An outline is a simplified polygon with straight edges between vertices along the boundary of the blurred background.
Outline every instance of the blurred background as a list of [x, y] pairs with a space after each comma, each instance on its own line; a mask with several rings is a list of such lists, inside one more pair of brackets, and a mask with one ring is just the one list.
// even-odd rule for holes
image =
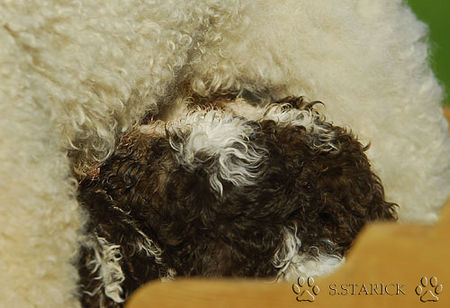
[[407, 1], [415, 12], [419, 19], [425, 22], [429, 25], [430, 31], [431, 59], [431, 64], [437, 77], [445, 88], [446, 97], [445, 102], [446, 106], [450, 106], [450, 0], [407, 0]]

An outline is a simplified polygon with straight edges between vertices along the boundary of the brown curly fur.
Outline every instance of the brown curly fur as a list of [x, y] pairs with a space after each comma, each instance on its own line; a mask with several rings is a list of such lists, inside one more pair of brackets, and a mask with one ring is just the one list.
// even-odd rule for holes
[[[87, 231], [120, 246], [120, 265], [126, 278], [122, 284], [125, 297], [146, 281], [163, 277], [172, 269], [180, 276], [235, 277], [272, 277], [278, 273], [273, 264], [274, 253], [282, 246], [284, 226], [296, 225], [302, 244], [300, 253], [311, 253], [313, 247], [324, 253], [343, 256], [350, 247], [359, 230], [370, 220], [395, 220], [395, 204], [386, 202], [381, 181], [372, 171], [364, 148], [350, 132], [326, 122], [321, 122], [335, 133], [336, 151], [322, 151], [313, 146], [320, 135], [307, 133], [303, 126], [281, 126], [271, 119], [251, 123], [255, 130], [248, 140], [268, 150], [268, 154], [259, 166], [261, 173], [255, 186], [238, 186], [225, 182], [222, 198], [212, 190], [204, 169], [213, 159], [205, 155], [203, 165], [191, 170], [184, 168], [177, 160], [169, 142], [169, 136], [149, 136], [134, 130], [123, 139], [114, 154], [100, 169], [98, 177], [81, 182], [79, 190], [79, 199], [92, 219]], [[94, 280], [93, 265], [88, 265], [93, 256], [93, 250], [85, 247], [79, 264], [83, 291], [91, 291], [102, 287], [99, 280]], [[120, 306], [100, 291], [93, 296], [83, 294], [83, 305], [88, 306]], [[161, 261], [139, 249], [137, 243], [142, 235], [137, 230], [152, 240], [161, 252]], [[308, 105], [298, 98], [288, 98], [281, 101], [297, 108], [311, 109], [314, 104]], [[330, 246], [324, 239], [335, 244]]]

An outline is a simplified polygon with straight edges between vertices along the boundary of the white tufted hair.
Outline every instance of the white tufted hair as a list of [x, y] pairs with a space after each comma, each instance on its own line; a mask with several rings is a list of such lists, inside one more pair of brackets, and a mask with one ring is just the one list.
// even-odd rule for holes
[[90, 270], [92, 274], [96, 275], [94, 279], [101, 281], [101, 284], [94, 290], [88, 294], [92, 296], [96, 294], [104, 294], [111, 299], [118, 303], [124, 302], [124, 296], [121, 284], [125, 280], [125, 276], [120, 265], [120, 261], [122, 257], [120, 251], [120, 247], [121, 246], [109, 243], [104, 237], [96, 236], [91, 238], [84, 244], [94, 252], [94, 259], [90, 260], [86, 265]]
[[299, 277], [308, 277], [321, 276], [334, 272], [346, 259], [337, 255], [327, 254], [319, 251], [312, 255], [306, 252], [300, 252], [301, 241], [296, 234], [297, 230], [296, 226], [292, 226], [290, 227], [285, 227], [283, 232], [284, 240], [283, 244], [276, 252], [274, 256], [273, 263], [278, 272], [276, 280], [279, 281], [293, 281]]
[[[231, 113], [219, 110], [200, 110], [189, 112], [186, 116], [167, 125], [171, 146], [178, 154], [178, 161], [191, 171], [211, 159], [213, 163], [207, 168], [212, 189], [222, 196], [224, 180], [238, 186], [246, 185], [254, 185], [261, 171], [259, 167], [268, 151], [251, 141], [251, 136], [254, 132], [254, 124], [241, 117], [235, 117]], [[201, 154], [207, 156], [202, 158]]]

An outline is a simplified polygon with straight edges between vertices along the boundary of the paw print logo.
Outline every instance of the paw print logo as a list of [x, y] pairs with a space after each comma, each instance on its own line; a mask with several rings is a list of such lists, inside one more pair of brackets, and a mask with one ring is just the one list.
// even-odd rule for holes
[[422, 277], [420, 281], [420, 284], [416, 287], [415, 291], [417, 295], [418, 295], [421, 302], [435, 302], [439, 301], [439, 299], [438, 295], [442, 292], [443, 288], [443, 285], [439, 283], [437, 277], [433, 276], [429, 279], [426, 277]]
[[299, 302], [314, 302], [315, 298], [319, 293], [320, 289], [317, 285], [316, 286], [313, 278], [309, 277], [306, 279], [302, 277], [297, 278], [297, 282], [292, 285], [293, 292], [297, 295], [296, 300]]

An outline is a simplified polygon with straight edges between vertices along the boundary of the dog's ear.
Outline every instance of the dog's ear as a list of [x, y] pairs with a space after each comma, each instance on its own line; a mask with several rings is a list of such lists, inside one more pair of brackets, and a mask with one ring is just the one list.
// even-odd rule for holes
[[[395, 205], [385, 201], [383, 187], [379, 179], [372, 171], [369, 161], [364, 152], [365, 149], [350, 132], [326, 122], [306, 111], [289, 108], [285, 110], [275, 106], [274, 112], [269, 116], [270, 120], [261, 121], [262, 130], [269, 138], [271, 158], [269, 165], [282, 164], [281, 170], [285, 170], [283, 175], [290, 190], [290, 200], [296, 200], [299, 209], [292, 213], [293, 222], [297, 223], [300, 237], [302, 241], [302, 249], [320, 245], [322, 239], [327, 239], [336, 244], [333, 253], [343, 254], [347, 251], [362, 226], [369, 221], [382, 219], [389, 220], [395, 220]], [[322, 248], [327, 251], [326, 247]]]
[[340, 246], [345, 251], [350, 247], [356, 235], [367, 222], [374, 220], [395, 220], [395, 204], [386, 202], [383, 187], [380, 180], [373, 172], [369, 161], [364, 152], [364, 148], [352, 134], [339, 127], [333, 127], [335, 134], [334, 142], [337, 150], [317, 155], [310, 164], [306, 164], [304, 172], [311, 168], [315, 170], [309, 170], [311, 179], [314, 183], [313, 203], [314, 209], [317, 213], [317, 224], [323, 227], [318, 233], [329, 238]]
[[341, 170], [339, 174], [340, 177], [338, 181], [346, 181], [347, 192], [348, 197], [353, 196], [352, 200], [355, 204], [348, 204], [355, 209], [362, 207], [359, 212], [364, 213], [365, 217], [368, 221], [373, 220], [394, 220], [397, 218], [395, 213], [396, 203], [386, 202], [383, 185], [379, 177], [374, 173], [370, 162], [365, 153], [369, 146], [365, 146], [360, 143], [353, 134], [344, 129], [339, 127], [335, 127], [336, 135], [336, 144], [339, 151], [329, 154], [331, 161], [329, 163], [335, 162], [335, 166], [339, 165]]

